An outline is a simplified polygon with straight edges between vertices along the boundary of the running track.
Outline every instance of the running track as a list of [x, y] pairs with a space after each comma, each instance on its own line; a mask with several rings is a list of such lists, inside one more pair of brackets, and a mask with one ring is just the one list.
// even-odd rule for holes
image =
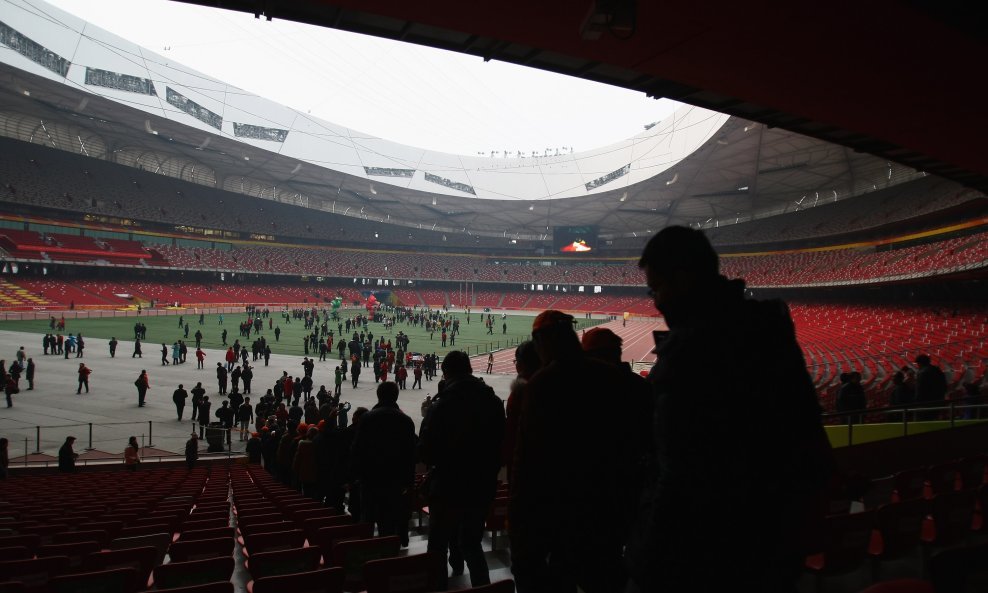
[[[605, 327], [610, 329], [623, 339], [623, 351], [622, 360], [629, 362], [653, 362], [656, 356], [650, 352], [654, 347], [651, 331], [667, 329], [664, 320], [658, 318], [653, 320], [629, 320], [626, 327], [622, 325], [622, 320], [608, 322], [595, 327]], [[514, 348], [494, 352], [493, 373], [515, 375], [514, 361]], [[480, 374], [486, 372], [487, 355], [483, 354], [472, 358], [472, 365], [475, 373]]]

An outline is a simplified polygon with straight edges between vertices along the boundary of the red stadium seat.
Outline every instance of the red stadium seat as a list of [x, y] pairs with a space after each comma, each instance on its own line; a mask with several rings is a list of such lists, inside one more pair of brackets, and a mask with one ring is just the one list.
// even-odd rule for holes
[[179, 541], [172, 543], [168, 550], [168, 554], [173, 562], [183, 562], [216, 558], [231, 557], [236, 541], [232, 538], [217, 538], [215, 539], [188, 541]]
[[138, 589], [138, 574], [136, 570], [131, 568], [124, 568], [110, 570], [59, 576], [53, 577], [48, 584], [49, 593], [102, 593], [106, 592], [125, 593], [135, 593]]
[[203, 585], [219, 581], [230, 580], [234, 570], [234, 561], [232, 557], [219, 557], [210, 559], [181, 562], [173, 562], [155, 567], [153, 571], [153, 578], [156, 589], [184, 587], [195, 585]]
[[264, 577], [253, 582], [252, 593], [342, 593], [344, 589], [344, 570], [340, 568], [329, 568], [314, 571], [287, 575]]
[[332, 547], [330, 566], [343, 568], [345, 573], [344, 590], [349, 591], [358, 591], [363, 589], [363, 566], [368, 561], [385, 558], [391, 558], [397, 556], [400, 550], [400, 539], [396, 536], [388, 536], [366, 539], [337, 541]]
[[446, 570], [444, 559], [428, 553], [414, 555], [366, 561], [363, 568], [363, 579], [367, 593], [426, 593], [436, 590], [440, 577], [439, 570]]

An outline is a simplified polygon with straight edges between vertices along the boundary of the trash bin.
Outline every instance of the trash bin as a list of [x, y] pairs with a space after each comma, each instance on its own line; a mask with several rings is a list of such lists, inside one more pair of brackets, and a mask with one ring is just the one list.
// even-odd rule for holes
[[207, 425], [205, 435], [208, 445], [207, 452], [221, 452], [225, 451], [224, 443], [225, 439], [225, 429], [223, 428], [221, 423], [214, 422]]

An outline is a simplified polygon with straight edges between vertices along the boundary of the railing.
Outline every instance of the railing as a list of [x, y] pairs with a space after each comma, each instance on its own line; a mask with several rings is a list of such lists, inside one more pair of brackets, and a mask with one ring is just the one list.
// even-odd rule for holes
[[[956, 427], [975, 423], [988, 422], [988, 397], [983, 396], [949, 401], [939, 404], [928, 402], [826, 413], [821, 416], [834, 445], [849, 446], [856, 444], [855, 439], [857, 434], [857, 444], [936, 430], [952, 429]], [[864, 422], [866, 416], [874, 417], [878, 415], [886, 415], [887, 422]], [[839, 420], [828, 425], [827, 420]], [[846, 429], [846, 437], [839, 432]]]
[[[190, 428], [176, 431], [176, 422], [157, 422], [159, 430], [155, 437], [155, 421], [86, 423], [25, 427], [8, 431], [10, 461], [11, 467], [47, 467], [58, 463], [57, 452], [68, 436], [75, 436], [74, 451], [80, 456], [75, 460], [78, 465], [121, 463], [123, 458], [123, 450], [130, 436], [135, 436], [140, 444], [141, 461], [185, 459], [184, 448], [190, 432], [203, 434], [200, 455], [217, 453], [227, 457], [244, 455], [245, 440], [241, 440], [241, 430], [237, 427], [227, 429], [214, 424], [204, 426], [200, 431], [200, 423], [189, 420], [181, 425]], [[14, 448], [23, 441], [23, 456], [15, 456]], [[207, 443], [211, 445], [212, 451], [201, 451]]]

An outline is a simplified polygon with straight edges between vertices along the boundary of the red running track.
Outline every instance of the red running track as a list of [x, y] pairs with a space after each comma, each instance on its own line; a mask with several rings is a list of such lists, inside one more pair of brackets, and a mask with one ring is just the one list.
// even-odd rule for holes
[[[595, 327], [607, 327], [623, 339], [623, 349], [622, 360], [633, 363], [637, 362], [648, 363], [654, 362], [656, 356], [651, 352], [655, 345], [652, 336], [653, 331], [667, 329], [664, 320], [660, 318], [647, 320], [628, 320], [626, 327], [621, 320], [607, 322]], [[514, 375], [516, 371], [514, 367], [514, 347], [494, 352], [493, 373]], [[472, 366], [476, 374], [486, 373], [487, 363], [487, 355], [483, 354], [472, 358]]]

